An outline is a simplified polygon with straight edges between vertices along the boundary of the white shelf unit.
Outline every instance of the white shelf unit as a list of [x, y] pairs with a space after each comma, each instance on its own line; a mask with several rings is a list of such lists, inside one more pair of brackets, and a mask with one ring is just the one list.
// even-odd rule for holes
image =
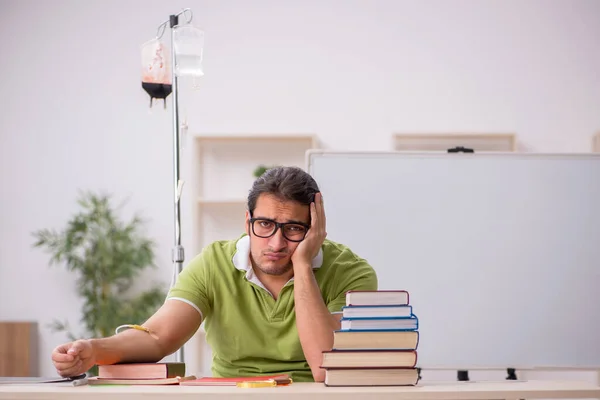
[[244, 220], [248, 193], [255, 178], [254, 170], [261, 165], [268, 167], [277, 165], [296, 166], [306, 169], [305, 152], [318, 147], [318, 138], [314, 135], [283, 135], [240, 135], [198, 136], [194, 137], [193, 164], [194, 197], [195, 203], [194, 253], [198, 253], [206, 245], [216, 240], [235, 238], [244, 232]]
[[516, 150], [516, 135], [511, 133], [443, 133], [429, 134], [431, 133], [423, 133], [421, 134], [395, 134], [393, 138], [393, 148], [397, 151], [446, 151], [450, 148], [460, 146], [472, 149], [476, 152], [512, 152]]

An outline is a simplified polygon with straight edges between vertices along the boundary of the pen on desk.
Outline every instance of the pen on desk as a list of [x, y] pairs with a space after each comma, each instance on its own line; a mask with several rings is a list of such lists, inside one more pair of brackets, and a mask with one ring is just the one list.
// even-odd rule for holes
[[88, 383], [88, 378], [86, 373], [76, 376], [70, 378], [72, 382], [73, 386], [80, 386], [87, 385]]
[[88, 383], [88, 379], [86, 376], [85, 378], [77, 379], [72, 381], [74, 387], [75, 386], [80, 386], [87, 385]]

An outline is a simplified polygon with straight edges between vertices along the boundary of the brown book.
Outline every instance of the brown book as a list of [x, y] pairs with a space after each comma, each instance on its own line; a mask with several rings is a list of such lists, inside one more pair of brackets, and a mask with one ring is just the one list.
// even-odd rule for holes
[[117, 379], [105, 378], [93, 377], [88, 379], [88, 384], [91, 385], [178, 385], [188, 380], [193, 380], [197, 378], [193, 376], [183, 377], [162, 378], [148, 379]]
[[381, 350], [373, 351], [353, 350], [337, 351], [327, 351], [323, 352], [323, 358], [321, 368], [387, 368], [391, 367], [400, 368], [411, 368], [415, 366], [417, 361], [417, 352], [413, 351], [395, 350], [396, 351]]
[[333, 350], [376, 350], [380, 349], [393, 350], [416, 350], [419, 342], [419, 331], [334, 331]]
[[162, 363], [127, 363], [107, 365], [99, 365], [98, 370], [98, 378], [103, 379], [165, 379], [181, 377], [185, 377], [185, 363], [177, 362], [166, 362]]
[[352, 369], [327, 369], [324, 384], [327, 386], [413, 386], [417, 384], [419, 380], [419, 375], [416, 368], [396, 368], [374, 369], [350, 368]]

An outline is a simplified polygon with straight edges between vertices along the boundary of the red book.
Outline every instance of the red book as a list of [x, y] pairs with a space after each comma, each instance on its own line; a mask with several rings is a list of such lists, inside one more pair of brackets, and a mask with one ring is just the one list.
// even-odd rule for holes
[[277, 375], [266, 375], [260, 376], [238, 377], [227, 378], [219, 377], [203, 377], [198, 379], [182, 381], [179, 385], [186, 386], [235, 386], [241, 382], [253, 382], [273, 380], [279, 385], [290, 384], [292, 381], [288, 374], [279, 374]]

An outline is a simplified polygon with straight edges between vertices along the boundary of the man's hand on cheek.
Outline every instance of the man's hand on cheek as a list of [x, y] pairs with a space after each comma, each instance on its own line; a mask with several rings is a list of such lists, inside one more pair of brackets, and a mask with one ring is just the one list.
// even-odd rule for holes
[[298, 268], [305, 268], [312, 269], [312, 261], [318, 253], [326, 237], [326, 221], [321, 193], [316, 193], [314, 202], [310, 204], [311, 225], [305, 238], [298, 246], [295, 250], [291, 258], [292, 263], [295, 271]]

